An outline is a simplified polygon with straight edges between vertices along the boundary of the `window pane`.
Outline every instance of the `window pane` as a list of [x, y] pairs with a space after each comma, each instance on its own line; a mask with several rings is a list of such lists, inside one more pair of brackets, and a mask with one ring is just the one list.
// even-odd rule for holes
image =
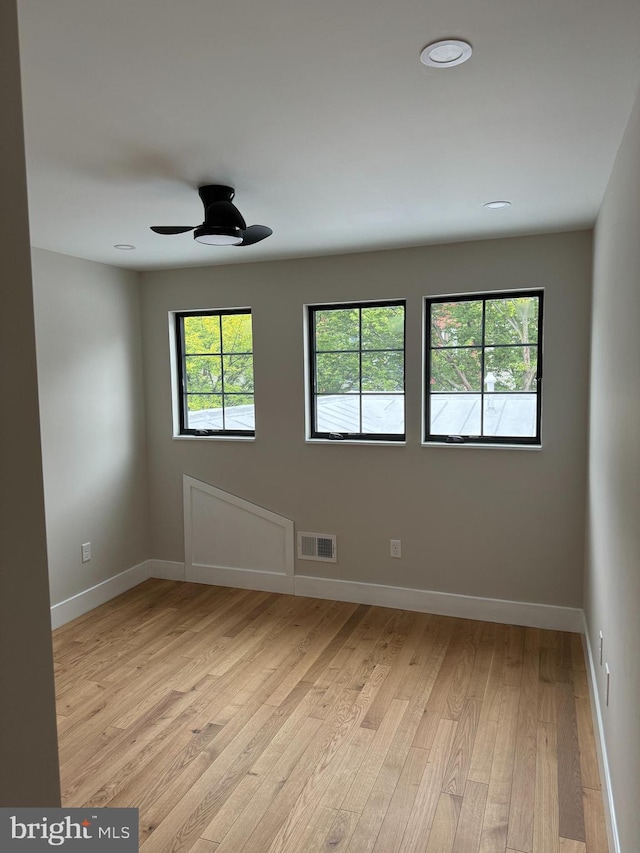
[[481, 350], [477, 349], [443, 349], [431, 351], [431, 391], [447, 391], [468, 392], [481, 390]]
[[377, 395], [373, 396], [362, 395], [362, 429], [363, 433], [382, 434], [401, 434], [405, 433], [404, 416], [404, 395]]
[[404, 346], [404, 306], [389, 306], [387, 307], [362, 308], [362, 349], [393, 349], [402, 350]]
[[534, 392], [530, 394], [489, 394], [484, 397], [484, 435], [496, 437], [502, 436], [525, 437], [535, 437], [537, 433], [537, 396]]
[[214, 316], [189, 316], [183, 318], [184, 328], [184, 353], [220, 353], [220, 316]]
[[432, 434], [446, 436], [450, 435], [479, 436], [481, 427], [481, 395], [432, 394], [430, 401], [430, 430]]
[[537, 346], [524, 346], [520, 347], [509, 347], [487, 348], [485, 352], [485, 391], [535, 391], [537, 387]]
[[230, 395], [225, 394], [224, 400], [225, 414], [225, 430], [255, 430], [255, 411], [253, 395], [248, 394]]
[[213, 393], [220, 392], [222, 388], [221, 360], [220, 356], [187, 356], [185, 359], [186, 365], [187, 391], [190, 393]]
[[500, 344], [537, 343], [538, 335], [538, 317], [539, 297], [528, 296], [516, 298], [498, 299], [488, 299], [486, 303], [485, 324], [485, 345]]
[[251, 314], [231, 314], [221, 316], [222, 328], [222, 348], [224, 353], [245, 353], [252, 352], [252, 337]]
[[317, 393], [333, 393], [353, 391], [359, 391], [359, 354], [317, 354], [316, 360]]
[[359, 326], [359, 312], [357, 308], [349, 309], [329, 310], [325, 311], [319, 310], [315, 312], [315, 347], [317, 351], [358, 350], [360, 345]]
[[320, 396], [316, 398], [316, 432], [344, 432], [357, 433], [361, 432], [360, 423], [360, 395], [333, 395], [331, 396]]
[[362, 354], [362, 391], [404, 391], [404, 358], [402, 352], [376, 352]]
[[482, 344], [482, 301], [463, 301], [459, 302], [435, 303], [431, 305], [431, 347], [439, 347], [471, 346]]
[[186, 429], [223, 429], [223, 420], [222, 395], [187, 395], [186, 400]]
[[253, 369], [253, 355], [223, 355], [224, 381], [224, 392], [251, 392], [254, 390]]

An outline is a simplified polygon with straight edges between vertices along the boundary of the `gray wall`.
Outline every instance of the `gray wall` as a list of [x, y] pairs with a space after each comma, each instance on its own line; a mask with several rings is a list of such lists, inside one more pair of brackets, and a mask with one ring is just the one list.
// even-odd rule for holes
[[604, 632], [604, 656], [611, 669], [611, 691], [609, 708], [604, 705], [605, 668], [596, 665], [606, 744], [617, 811], [621, 848], [624, 852], [637, 850], [640, 833], [640, 714], [640, 448], [639, 437], [640, 415], [640, 242], [640, 98], [635, 105], [597, 222], [595, 235], [589, 464], [587, 524], [588, 552], [585, 585], [585, 608], [591, 647], [597, 653], [599, 629]]
[[[140, 290], [136, 273], [47, 251], [33, 250], [33, 269], [46, 514], [52, 603], [59, 602], [149, 558], [146, 450], [140, 331]], [[81, 563], [81, 543], [89, 541], [92, 546], [92, 561]]]
[[[584, 518], [591, 268], [591, 233], [582, 232], [312, 259], [151, 272], [142, 275], [153, 557], [183, 561], [182, 478], [183, 472], [293, 519], [299, 529], [338, 535], [339, 564], [298, 562], [297, 573], [549, 604], [581, 607], [584, 554]], [[422, 299], [423, 295], [538, 287], [546, 288], [543, 451], [420, 447], [421, 345]], [[407, 446], [311, 445], [304, 442], [303, 303], [407, 297]], [[254, 335], [257, 429], [256, 442], [172, 440], [172, 425], [167, 312], [171, 310], [225, 307], [250, 305], [254, 312]], [[389, 559], [389, 538], [402, 538], [403, 559]]]
[[60, 803], [47, 574], [47, 560], [39, 424], [32, 292], [16, 10], [15, 2], [0, 2], [0, 85], [2, 93], [2, 131], [0, 135], [0, 284], [0, 316], [3, 322], [0, 337], [0, 386], [3, 390], [0, 429], [0, 806], [54, 806]]

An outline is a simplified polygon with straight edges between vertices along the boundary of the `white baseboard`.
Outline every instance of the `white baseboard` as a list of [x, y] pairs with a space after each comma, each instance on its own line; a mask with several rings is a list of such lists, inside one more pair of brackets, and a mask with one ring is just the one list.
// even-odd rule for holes
[[65, 600], [51, 607], [51, 616], [52, 628], [55, 629], [101, 605], [145, 581], [150, 577], [150, 561], [147, 560]]
[[[292, 576], [279, 573], [200, 565], [196, 564], [189, 569], [189, 582], [257, 590], [383, 606], [442, 615], [580, 633], [583, 629], [583, 614], [579, 609], [542, 604], [476, 597], [400, 587], [307, 576]], [[51, 607], [52, 628], [56, 628], [82, 615], [152, 577], [180, 581], [185, 581], [185, 563], [150, 559], [62, 602]]]
[[184, 562], [178, 562], [153, 559], [148, 561], [150, 565], [150, 572], [149, 577], [161, 579], [165, 579], [179, 581], [185, 581], [185, 566]]
[[582, 629], [584, 645], [586, 649], [588, 666], [587, 671], [594, 722], [595, 737], [600, 767], [600, 775], [604, 782], [605, 790], [604, 802], [608, 836], [610, 850], [614, 853], [621, 853], [611, 781], [604, 731], [602, 712], [599, 693], [597, 686], [595, 663], [589, 637], [589, 631], [586, 616], [583, 611], [582, 620]]
[[290, 575], [273, 572], [214, 566], [195, 564], [190, 564], [188, 581], [213, 585], [291, 594], [295, 594], [294, 589], [294, 578]]
[[486, 598], [407, 588], [298, 575], [295, 579], [295, 594], [298, 595], [390, 607], [449, 616], [579, 633], [582, 631], [582, 613], [581, 609], [533, 603]]

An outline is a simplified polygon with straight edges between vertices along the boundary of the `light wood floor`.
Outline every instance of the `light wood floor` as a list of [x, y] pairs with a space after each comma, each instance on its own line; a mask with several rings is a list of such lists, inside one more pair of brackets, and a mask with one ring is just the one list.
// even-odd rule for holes
[[311, 853], [331, 850], [352, 853], [607, 853], [606, 834], [583, 654], [580, 636], [344, 603], [157, 580], [150, 581], [55, 632], [60, 751], [64, 806], [138, 806], [143, 853]]

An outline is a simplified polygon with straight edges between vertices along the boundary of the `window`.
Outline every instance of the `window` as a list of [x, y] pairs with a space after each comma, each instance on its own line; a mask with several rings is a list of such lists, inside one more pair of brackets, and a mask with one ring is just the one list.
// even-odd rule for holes
[[397, 441], [405, 440], [404, 363], [405, 317], [405, 301], [387, 301], [308, 306], [310, 386], [310, 425], [309, 434], [311, 438]]
[[543, 291], [512, 292], [477, 296], [445, 297], [426, 300], [425, 409], [425, 442], [471, 442], [490, 444], [540, 444]]
[[178, 375], [179, 417], [179, 434], [205, 436], [210, 435], [255, 436], [255, 419], [251, 312], [248, 308], [199, 312], [182, 312], [175, 315]]

